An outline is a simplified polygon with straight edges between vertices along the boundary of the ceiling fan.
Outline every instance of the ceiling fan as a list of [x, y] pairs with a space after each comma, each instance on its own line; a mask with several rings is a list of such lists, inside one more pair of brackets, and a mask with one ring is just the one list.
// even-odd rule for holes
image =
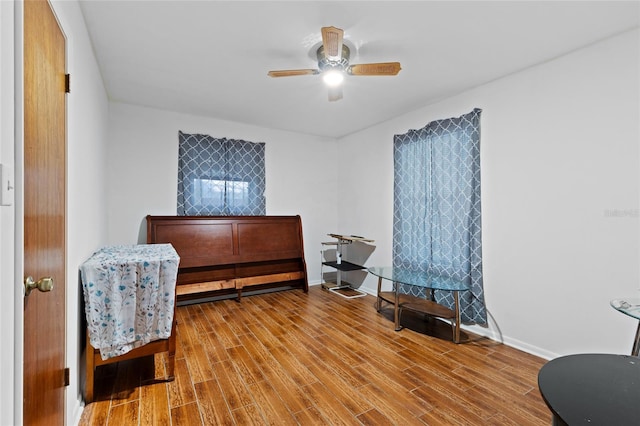
[[322, 44], [317, 50], [318, 69], [274, 70], [267, 74], [272, 77], [284, 77], [322, 74], [325, 82], [329, 87], [329, 101], [337, 101], [343, 98], [341, 84], [345, 74], [357, 76], [396, 76], [401, 69], [400, 62], [369, 63], [349, 65], [350, 49], [343, 42], [343, 30], [335, 27], [321, 27]]

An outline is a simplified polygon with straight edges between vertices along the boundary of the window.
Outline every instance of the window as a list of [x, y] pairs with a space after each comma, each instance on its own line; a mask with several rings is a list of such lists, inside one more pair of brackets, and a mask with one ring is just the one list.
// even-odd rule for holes
[[[421, 129], [394, 136], [394, 215], [393, 238], [393, 265], [399, 267], [438, 274], [469, 282], [472, 290], [460, 293], [462, 321], [486, 324], [486, 311], [484, 303], [482, 275], [480, 172], [480, 110], [476, 109], [461, 117], [435, 121]], [[453, 308], [454, 302], [451, 292], [434, 291], [436, 302]], [[425, 298], [424, 289], [412, 286], [401, 286], [400, 291]]]
[[238, 208], [246, 208], [249, 203], [249, 182], [245, 181], [231, 181], [219, 179], [194, 178], [193, 185], [193, 204], [203, 208], [207, 206], [224, 206], [226, 198], [229, 197], [229, 204], [232, 204]]
[[177, 209], [179, 215], [266, 215], [264, 192], [265, 188], [264, 144], [223, 138], [214, 138], [208, 135], [179, 133], [178, 190]]

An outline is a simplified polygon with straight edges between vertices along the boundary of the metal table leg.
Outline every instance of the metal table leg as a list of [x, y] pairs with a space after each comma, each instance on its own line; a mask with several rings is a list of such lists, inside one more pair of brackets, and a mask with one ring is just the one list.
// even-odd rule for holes
[[455, 306], [455, 322], [454, 337], [454, 341], [455, 343], [459, 343], [460, 339], [460, 322], [461, 314], [460, 316], [459, 298], [458, 291], [453, 291]]

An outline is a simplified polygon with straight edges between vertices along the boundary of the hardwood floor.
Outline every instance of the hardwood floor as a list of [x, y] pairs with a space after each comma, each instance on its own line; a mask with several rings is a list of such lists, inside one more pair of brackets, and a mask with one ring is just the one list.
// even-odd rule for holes
[[[293, 290], [243, 298], [241, 303], [231, 300], [178, 307], [178, 343], [175, 381], [153, 383], [153, 378], [164, 375], [164, 354], [146, 358], [99, 367], [96, 372], [95, 401], [85, 407], [80, 425], [315, 425], [549, 425], [552, 418], [538, 391], [537, 374], [544, 360], [490, 340], [462, 332], [462, 344], [452, 344], [450, 324], [404, 313], [402, 322], [407, 328], [394, 332], [391, 308], [376, 313], [374, 296], [346, 299], [313, 285], [308, 294]], [[141, 386], [144, 380], [152, 383]]]

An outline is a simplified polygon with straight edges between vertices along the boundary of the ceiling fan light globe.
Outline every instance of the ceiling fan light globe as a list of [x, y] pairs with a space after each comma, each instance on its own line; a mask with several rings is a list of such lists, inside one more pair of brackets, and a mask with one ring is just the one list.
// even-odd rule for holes
[[344, 78], [344, 73], [340, 70], [333, 69], [329, 70], [323, 72], [323, 81], [330, 87], [334, 87], [338, 86], [343, 82]]

